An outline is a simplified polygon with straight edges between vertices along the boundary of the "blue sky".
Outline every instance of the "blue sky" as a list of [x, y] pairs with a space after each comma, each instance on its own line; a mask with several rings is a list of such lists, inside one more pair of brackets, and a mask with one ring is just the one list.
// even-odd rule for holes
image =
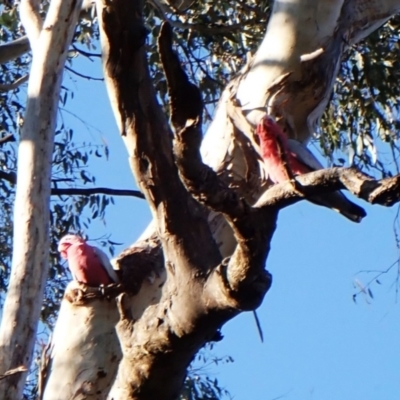
[[[267, 267], [273, 275], [273, 285], [258, 312], [264, 332], [265, 342], [261, 344], [251, 313], [242, 314], [223, 327], [224, 340], [215, 346], [214, 353], [218, 356], [230, 355], [234, 362], [206, 369], [237, 400], [270, 400], [280, 398], [292, 400], [396, 400], [400, 398], [400, 311], [394, 288], [395, 270], [379, 278], [383, 285], [373, 284], [374, 300], [359, 295], [357, 304], [353, 303], [352, 296], [356, 291], [352, 285], [356, 276], [363, 285], [374, 275], [356, 274], [361, 270], [384, 270], [399, 258], [393, 231], [393, 222], [398, 208], [385, 209], [379, 206], [372, 207], [365, 204], [368, 215], [362, 224], [354, 224], [332, 211], [304, 202], [281, 212]], [[134, 180], [129, 169], [126, 151], [118, 133], [103, 83], [83, 80], [67, 72], [64, 82], [74, 93], [74, 99], [67, 104], [66, 109], [77, 115], [87, 123], [88, 127], [68, 113], [62, 115], [75, 132], [75, 139], [101, 144], [103, 140], [109, 144], [110, 160], [94, 159], [90, 169], [97, 176], [97, 185], [118, 188], [135, 188]], [[115, 206], [109, 206], [105, 224], [95, 223], [88, 233], [92, 238], [111, 232], [113, 241], [124, 243], [118, 251], [129, 245], [139, 236], [150, 220], [150, 214], [145, 201], [133, 198], [115, 198]], [[77, 71], [95, 77], [102, 77], [99, 62], [78, 61], [73, 64]]]

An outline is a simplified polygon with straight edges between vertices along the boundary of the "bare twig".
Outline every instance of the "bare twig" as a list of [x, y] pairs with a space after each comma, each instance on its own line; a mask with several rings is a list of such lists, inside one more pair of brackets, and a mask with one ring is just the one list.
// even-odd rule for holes
[[87, 196], [95, 194], [103, 194], [115, 196], [125, 196], [136, 197], [144, 200], [144, 195], [140, 191], [136, 190], [113, 189], [109, 188], [101, 187], [96, 187], [94, 188], [51, 188], [51, 195], [78, 195]]
[[0, 179], [5, 180], [12, 184], [16, 184], [17, 176], [15, 172], [9, 172], [1, 171], [0, 169]]
[[74, 45], [72, 45], [72, 48], [77, 52], [89, 58], [93, 57], [100, 58], [101, 58], [101, 54], [99, 53], [93, 53], [85, 51], [81, 49], [80, 49]]
[[6, 378], [14, 375], [18, 373], [26, 372], [27, 370], [27, 368], [25, 366], [21, 365], [21, 366], [11, 369], [4, 373], [5, 374], [0, 375], [0, 380], [2, 380]]
[[0, 146], [6, 143], [11, 142], [15, 142], [16, 140], [14, 135], [13, 134], [9, 134], [7, 135], [2, 138], [0, 138]]
[[89, 80], [100, 81], [104, 81], [104, 78], [97, 78], [93, 77], [83, 74], [80, 73], [67, 66], [65, 66], [65, 69], [74, 74], [78, 76]]
[[[144, 199], [144, 195], [140, 191], [136, 190], [115, 189], [103, 187], [97, 187], [93, 188], [51, 188], [51, 195], [56, 195], [61, 196], [63, 195], [70, 196], [74, 195], [87, 196], [95, 194], [103, 194], [115, 196], [126, 196], [135, 197], [139, 198]], [[6, 180], [12, 184], [16, 184], [17, 180], [17, 175], [13, 172], [6, 172], [0, 170], [0, 179]]]
[[28, 81], [29, 77], [29, 74], [27, 74], [22, 77], [19, 78], [12, 83], [8, 84], [0, 84], [0, 92], [5, 92], [10, 91], [15, 89], [24, 83]]

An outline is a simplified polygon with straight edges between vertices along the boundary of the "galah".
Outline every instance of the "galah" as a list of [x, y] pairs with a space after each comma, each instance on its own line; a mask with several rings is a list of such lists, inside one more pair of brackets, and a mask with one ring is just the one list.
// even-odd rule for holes
[[68, 260], [68, 264], [74, 279], [89, 286], [94, 286], [107, 285], [111, 283], [118, 283], [119, 281], [118, 277], [105, 253], [97, 247], [91, 246], [82, 238], [76, 235], [68, 234], [61, 239], [58, 246], [58, 250], [63, 258]]
[[[324, 168], [320, 162], [315, 157], [308, 148], [298, 141], [292, 139], [288, 139], [286, 135], [274, 119], [268, 116], [264, 116], [257, 126], [256, 130], [260, 143], [261, 155], [270, 180], [274, 183], [280, 183], [290, 179], [294, 176], [307, 173]], [[359, 222], [367, 215], [363, 209], [346, 198], [342, 192], [337, 191], [317, 196], [312, 196], [309, 200], [315, 203], [335, 210], [354, 222]]]

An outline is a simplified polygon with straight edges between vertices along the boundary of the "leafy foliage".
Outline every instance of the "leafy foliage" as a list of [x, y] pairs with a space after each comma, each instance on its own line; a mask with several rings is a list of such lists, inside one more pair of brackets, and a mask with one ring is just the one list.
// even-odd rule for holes
[[399, 38], [397, 34], [400, 24], [400, 17], [395, 17], [364, 41], [352, 47], [346, 56], [346, 60], [342, 64], [340, 74], [337, 80], [334, 94], [323, 118], [322, 133], [319, 137], [324, 152], [334, 162], [341, 164], [347, 163], [361, 168], [382, 177], [389, 176], [399, 171], [398, 166], [399, 148], [396, 142], [399, 137], [398, 131], [400, 127], [399, 118], [399, 62], [398, 58], [399, 44]]
[[213, 356], [212, 351], [213, 346], [209, 344], [197, 354], [195, 359], [189, 368], [187, 377], [184, 384], [179, 400], [208, 400], [231, 399], [229, 392], [221, 387], [217, 379], [207, 375], [207, 367], [213, 364], [215, 365], [229, 363], [233, 362], [233, 359], [229, 356], [221, 358]]
[[165, 106], [167, 100], [166, 85], [157, 51], [156, 39], [158, 35], [161, 22], [167, 18], [174, 30], [174, 42], [182, 63], [186, 68], [186, 72], [201, 90], [204, 102], [207, 106], [205, 113], [206, 120], [210, 120], [221, 92], [226, 85], [245, 63], [249, 52], [255, 51], [263, 36], [272, 1], [244, 1], [232, 2], [220, 0], [212, 2], [205, 1], [193, 3], [190, 9], [180, 14], [175, 12], [166, 5], [153, 1], [149, 2], [145, 10], [146, 14], [146, 26], [150, 32], [148, 42], [148, 56], [156, 88]]

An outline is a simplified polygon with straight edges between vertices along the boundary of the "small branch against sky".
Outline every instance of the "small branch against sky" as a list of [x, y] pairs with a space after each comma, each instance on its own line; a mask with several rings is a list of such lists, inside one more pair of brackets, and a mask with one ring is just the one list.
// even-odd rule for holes
[[[56, 188], [52, 187], [51, 190], [51, 195], [64, 196], [74, 196], [72, 195], [87, 196], [97, 194], [104, 194], [114, 196], [121, 196], [136, 197], [144, 200], [144, 195], [140, 191], [136, 190], [124, 189], [116, 189], [104, 187], [84, 188]], [[12, 184], [17, 184], [17, 176], [15, 172], [6, 172], [0, 170], [0, 178], [7, 181]]]
[[103, 187], [96, 187], [92, 188], [51, 188], [51, 195], [65, 195], [69, 196], [74, 195], [87, 196], [97, 194], [104, 194], [114, 196], [123, 196], [134, 197], [144, 199], [144, 195], [140, 191], [134, 190], [115, 189]]
[[[0, 92], [4, 92], [16, 89], [17, 88], [21, 85], [28, 81], [29, 77], [29, 75], [28, 74], [21, 77], [19, 78], [12, 83], [8, 84], [0, 84]], [[1, 140], [0, 143], [1, 145]]]
[[100, 78], [92, 77], [91, 76], [80, 73], [71, 68], [67, 66], [65, 66], [65, 69], [74, 74], [82, 78], [90, 80], [99, 81], [104, 81], [104, 78]]
[[12, 134], [7, 134], [7, 135], [1, 138], [0, 139], [0, 146], [1, 146], [9, 142], [15, 142], [16, 140], [14, 135]]
[[88, 52], [84, 50], [79, 48], [75, 45], [72, 45], [73, 50], [75, 50], [77, 52], [90, 59], [91, 57], [100, 58], [101, 58], [101, 53], [96, 53]]

